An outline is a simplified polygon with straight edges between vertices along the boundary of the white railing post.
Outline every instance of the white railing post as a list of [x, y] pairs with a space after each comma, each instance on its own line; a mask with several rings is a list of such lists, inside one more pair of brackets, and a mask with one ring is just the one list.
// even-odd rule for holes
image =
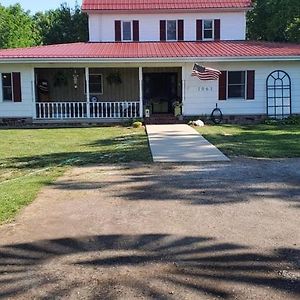
[[143, 118], [143, 68], [141, 67], [139, 67], [139, 104], [140, 118]]
[[90, 118], [90, 104], [89, 106], [90, 100], [90, 94], [89, 77], [89, 69], [87, 66], [85, 69], [85, 73], [86, 89], [86, 106], [87, 118]]
[[[86, 102], [41, 102], [36, 104], [37, 119], [51, 120], [58, 119], [62, 120], [67, 119], [86, 119], [85, 109], [87, 104]], [[105, 102], [89, 103], [90, 107], [90, 118], [106, 119], [111, 118], [125, 118], [130, 119], [139, 117], [139, 109], [140, 101], [132, 101], [128, 102], [124, 101], [120, 102], [117, 102]]]

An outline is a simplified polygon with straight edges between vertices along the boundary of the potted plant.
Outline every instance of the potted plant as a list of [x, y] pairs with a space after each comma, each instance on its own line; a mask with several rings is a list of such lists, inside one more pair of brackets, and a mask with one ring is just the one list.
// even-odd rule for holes
[[113, 72], [115, 73], [110, 73], [106, 78], [107, 81], [109, 85], [113, 85], [114, 84], [118, 85], [122, 84], [122, 80], [119, 72]]
[[174, 101], [172, 105], [174, 110], [174, 113], [175, 117], [180, 117], [182, 114], [182, 102], [178, 101], [180, 100], [175, 100], [177, 101]]

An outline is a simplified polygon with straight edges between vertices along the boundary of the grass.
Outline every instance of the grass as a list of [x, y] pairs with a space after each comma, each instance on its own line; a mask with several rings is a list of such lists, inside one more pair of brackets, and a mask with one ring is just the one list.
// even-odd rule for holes
[[122, 127], [109, 127], [105, 128], [38, 129], [10, 130], [0, 130], [0, 138], [1, 142], [0, 153], [0, 223], [11, 221], [22, 208], [32, 202], [41, 188], [46, 185], [50, 184], [69, 167], [92, 164], [111, 163], [123, 163], [133, 161], [151, 162], [151, 156], [148, 147], [147, 138], [144, 129], [130, 129]]
[[268, 158], [279, 158], [300, 157], [300, 125], [251, 125], [247, 126], [231, 125], [221, 125], [217, 126], [207, 126], [197, 129], [201, 134], [226, 154], [230, 156], [242, 156]]

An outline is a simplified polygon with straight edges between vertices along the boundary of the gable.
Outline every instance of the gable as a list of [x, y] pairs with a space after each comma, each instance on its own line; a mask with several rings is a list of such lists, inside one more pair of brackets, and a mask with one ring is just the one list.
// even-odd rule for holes
[[99, 10], [113, 11], [128, 10], [144, 11], [147, 10], [193, 10], [216, 9], [249, 9], [252, 5], [252, 0], [187, 0], [183, 1], [179, 0], [83, 0], [82, 8], [84, 11]]

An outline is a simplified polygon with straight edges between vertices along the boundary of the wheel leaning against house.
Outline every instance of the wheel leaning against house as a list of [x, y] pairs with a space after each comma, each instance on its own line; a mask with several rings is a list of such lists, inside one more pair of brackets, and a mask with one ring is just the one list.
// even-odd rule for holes
[[212, 111], [211, 116], [211, 120], [212, 120], [214, 124], [220, 124], [222, 122], [223, 118], [223, 114], [221, 110], [217, 107]]

